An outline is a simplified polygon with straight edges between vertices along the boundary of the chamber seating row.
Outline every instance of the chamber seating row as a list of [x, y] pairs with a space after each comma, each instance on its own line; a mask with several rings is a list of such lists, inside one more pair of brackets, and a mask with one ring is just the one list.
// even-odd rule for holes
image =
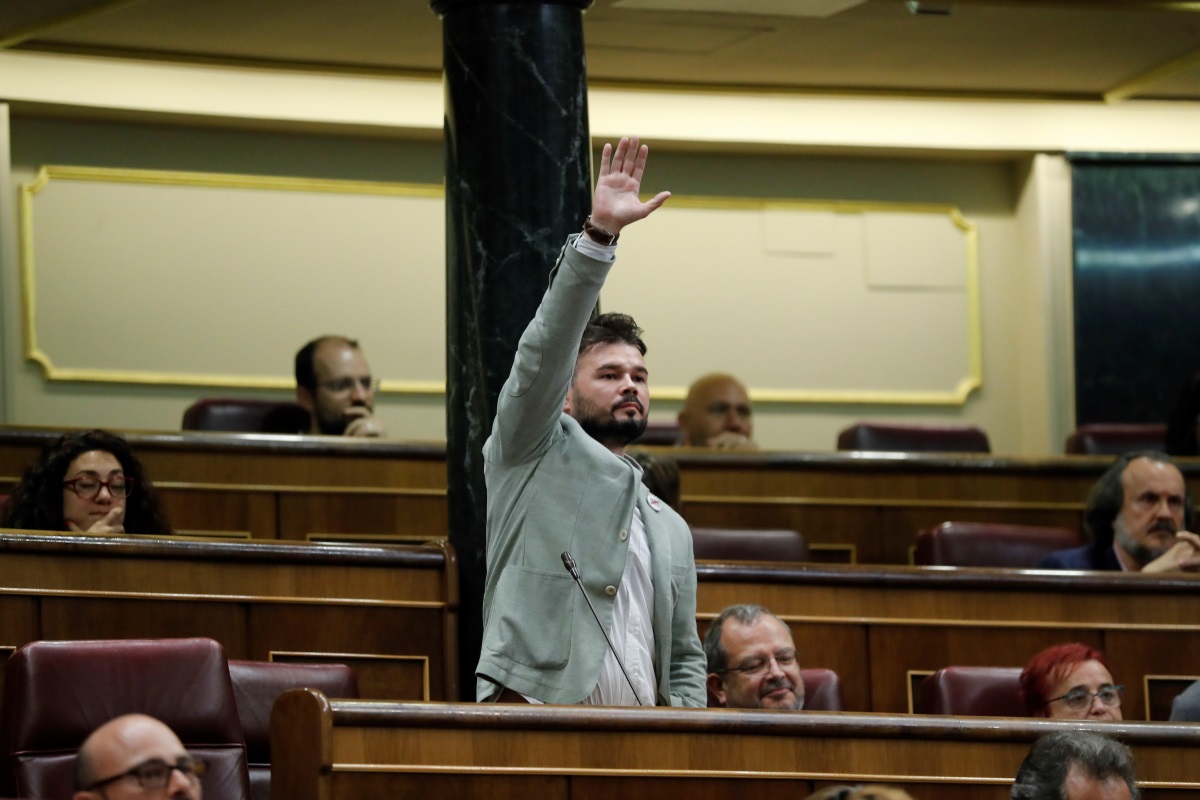
[[[861, 422], [840, 431], [836, 441], [837, 450], [904, 452], [992, 452], [988, 436], [981, 428], [972, 425], [944, 424], [940, 425]], [[296, 402], [222, 397], [198, 399], [184, 411], [181, 426], [184, 431], [283, 434], [306, 433], [311, 426], [310, 413]], [[1064, 449], [1065, 454], [1116, 455], [1130, 450], [1163, 449], [1167, 426], [1163, 424], [1104, 424], [1081, 425], [1067, 437]], [[662, 446], [676, 445], [682, 437], [675, 420], [651, 422], [636, 444]]]
[[219, 643], [208, 638], [177, 639], [58, 642], [34, 642], [19, 649], [6, 663], [3, 704], [0, 708], [0, 791], [14, 797], [65, 798], [74, 794], [75, 753], [92, 730], [115, 717], [133, 713], [147, 714], [167, 724], [191, 753], [209, 765], [203, 779], [204, 796], [218, 800], [268, 800], [270, 793], [269, 719], [275, 700], [286, 690], [309, 686], [331, 697], [357, 698], [357, 684], [349, 666], [333, 664], [279, 664], [249, 661], [228, 661]]
[[1191, 756], [1200, 741], [1200, 726], [973, 719], [967, 718], [687, 709], [645, 709], [386, 703], [329, 700], [317, 692], [302, 690], [283, 694], [272, 715], [272, 800], [347, 800], [365, 797], [421, 797], [430, 800], [469, 797], [589, 800], [613, 796], [641, 800], [673, 796], [724, 800], [758, 795], [802, 797], [824, 784], [882, 782], [899, 785], [921, 800], [1004, 800], [1024, 754], [1036, 738], [1051, 731], [1082, 729], [1117, 736], [1133, 748], [1147, 798], [1193, 798], [1200, 792], [1200, 764]]

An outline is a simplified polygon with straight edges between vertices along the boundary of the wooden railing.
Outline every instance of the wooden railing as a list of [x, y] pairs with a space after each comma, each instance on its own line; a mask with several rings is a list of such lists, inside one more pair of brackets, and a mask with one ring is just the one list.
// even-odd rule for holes
[[1200, 742], [1200, 726], [1135, 723], [1072, 723], [1030, 720], [685, 709], [636, 709], [392, 703], [330, 701], [314, 690], [294, 690], [278, 700], [271, 720], [272, 800], [342, 800], [391, 797], [451, 798], [472, 797], [577, 800], [614, 796], [630, 800], [700, 797], [715, 800], [763, 796], [801, 798], [823, 784], [879, 782], [902, 786], [920, 800], [1002, 800], [1033, 740], [1047, 732], [1082, 729], [1116, 736], [1134, 749], [1141, 784], [1156, 798], [1200, 797], [1200, 764], [1193, 755]]
[[701, 562], [698, 566], [697, 616], [701, 633], [725, 606], [748, 602], [764, 605], [791, 625], [804, 667], [827, 667], [839, 673], [848, 711], [907, 712], [912, 681], [939, 668], [954, 665], [1023, 666], [1040, 648], [1078, 640], [1104, 650], [1116, 680], [1126, 685], [1123, 707], [1127, 719], [1162, 719], [1162, 698], [1157, 699], [1158, 712], [1148, 706], [1144, 676], [1195, 675], [1200, 661], [1200, 576], [1043, 572], [1035, 571], [817, 565], [725, 565]]
[[[680, 463], [685, 519], [701, 527], [790, 528], [805, 533], [817, 560], [838, 563], [907, 563], [917, 531], [946, 520], [974, 520], [1078, 527], [1087, 491], [1112, 459], [1103, 457], [1007, 458], [983, 455], [812, 453], [716, 453], [686, 449], [664, 449]], [[348, 441], [326, 437], [185, 433], [129, 433], [129, 440], [162, 495], [174, 527], [184, 532], [219, 532], [231, 537], [405, 541], [447, 534], [445, 445], [376, 441]], [[9, 488], [38, 453], [60, 430], [0, 429], [0, 494]], [[1200, 460], [1181, 464], [1186, 474], [1200, 473]]]
[[37, 639], [63, 640], [207, 636], [220, 641], [231, 659], [333, 661], [352, 664], [357, 673], [363, 697], [450, 700], [458, 698], [457, 623], [458, 615], [458, 570], [453, 549], [444, 542], [428, 546], [354, 547], [255, 542], [226, 543], [121, 536], [105, 537], [0, 531], [0, 646], [15, 647]]

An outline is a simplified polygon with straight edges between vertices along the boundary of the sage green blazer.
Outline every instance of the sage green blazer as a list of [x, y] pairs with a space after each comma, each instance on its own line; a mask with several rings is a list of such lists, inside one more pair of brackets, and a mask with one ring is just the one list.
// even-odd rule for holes
[[678, 513], [648, 495], [635, 461], [617, 456], [589, 436], [562, 408], [574, 369], [580, 338], [611, 264], [582, 255], [569, 242], [558, 259], [548, 290], [534, 318], [521, 337], [513, 368], [500, 394], [496, 419], [484, 449], [487, 502], [487, 576], [485, 585], [483, 646], [477, 669], [477, 697], [488, 700], [498, 684], [547, 703], [578, 704], [594, 690], [608, 645], [560, 558], [563, 551], [571, 552], [605, 631], [610, 627], [613, 604], [628, 556], [628, 531], [635, 503], [640, 508], [651, 549], [657, 704], [704, 707], [706, 664], [696, 630], [695, 609], [696, 578], [690, 531]]

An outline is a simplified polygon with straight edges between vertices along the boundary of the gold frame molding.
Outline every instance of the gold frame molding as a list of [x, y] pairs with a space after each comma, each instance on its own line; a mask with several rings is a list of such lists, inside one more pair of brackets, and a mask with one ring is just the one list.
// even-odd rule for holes
[[[790, 211], [817, 211], [847, 214], [874, 212], [904, 212], [946, 216], [963, 235], [966, 251], [965, 297], [967, 305], [967, 375], [950, 391], [916, 391], [789, 389], [748, 387], [750, 398], [760, 405], [816, 404], [825, 405], [864, 405], [963, 406], [973, 391], [983, 386], [982, 347], [982, 317], [979, 272], [978, 233], [976, 225], [968, 220], [957, 206], [943, 204], [859, 201], [820, 201], [800, 199], [673, 196], [670, 204], [672, 208], [755, 211], [779, 210]], [[656, 387], [653, 394], [656, 399], [681, 401], [686, 398], [687, 387]]]
[[[440, 198], [445, 195], [441, 185], [300, 178], [214, 173], [46, 165], [40, 168], [35, 180], [20, 187], [20, 226], [19, 230], [21, 301], [25, 358], [41, 367], [46, 381], [146, 385], [159, 385], [237, 389], [261, 389], [294, 390], [296, 381], [291, 376], [273, 377], [116, 370], [58, 367], [38, 345], [36, 330], [36, 292], [33, 223], [33, 200], [52, 180], [153, 185], [243, 189], [294, 192]], [[442, 396], [445, 390], [444, 381], [385, 380], [381, 381], [379, 392], [386, 394], [425, 396]]]
[[[36, 327], [36, 289], [33, 226], [33, 200], [52, 180], [369, 195], [444, 198], [443, 185], [298, 178], [216, 173], [48, 165], [41, 167], [33, 181], [20, 187], [20, 289], [25, 359], [39, 365], [46, 381], [139, 385], [157, 385], [228, 389], [292, 390], [295, 382], [290, 376], [230, 375], [56, 367], [48, 354], [38, 346]], [[844, 214], [889, 211], [945, 215], [964, 236], [966, 252], [965, 298], [967, 303], [967, 374], [950, 391], [913, 391], [750, 388], [751, 399], [762, 405], [812, 404], [851, 405], [963, 406], [972, 392], [982, 387], [982, 321], [977, 228], [954, 205], [762, 198], [706, 197], [674, 197], [671, 207], [687, 209], [822, 211]], [[445, 395], [444, 381], [384, 380], [379, 391], [385, 394], [436, 397]], [[686, 397], [686, 386], [655, 388], [656, 398], [679, 401]]]

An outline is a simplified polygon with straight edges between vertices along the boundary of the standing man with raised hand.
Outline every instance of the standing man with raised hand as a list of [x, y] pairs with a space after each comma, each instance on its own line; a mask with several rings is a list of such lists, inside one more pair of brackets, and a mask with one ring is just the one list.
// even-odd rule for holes
[[[706, 668], [695, 624], [696, 576], [689, 528], [669, 506], [648, 493], [641, 481], [641, 468], [624, 450], [645, 428], [650, 397], [641, 331], [630, 316], [612, 313], [589, 319], [615, 255], [617, 238], [625, 226], [647, 217], [670, 196], [663, 191], [644, 203], [638, 196], [649, 150], [635, 138], [604, 146], [590, 214], [581, 233], [570, 236], [550, 277], [550, 287], [520, 341], [512, 369], [500, 395], [492, 433], [484, 447], [488, 511], [483, 645], [477, 669], [479, 700], [577, 704], [704, 706]], [[564, 565], [564, 553], [572, 554], [598, 620]]]

